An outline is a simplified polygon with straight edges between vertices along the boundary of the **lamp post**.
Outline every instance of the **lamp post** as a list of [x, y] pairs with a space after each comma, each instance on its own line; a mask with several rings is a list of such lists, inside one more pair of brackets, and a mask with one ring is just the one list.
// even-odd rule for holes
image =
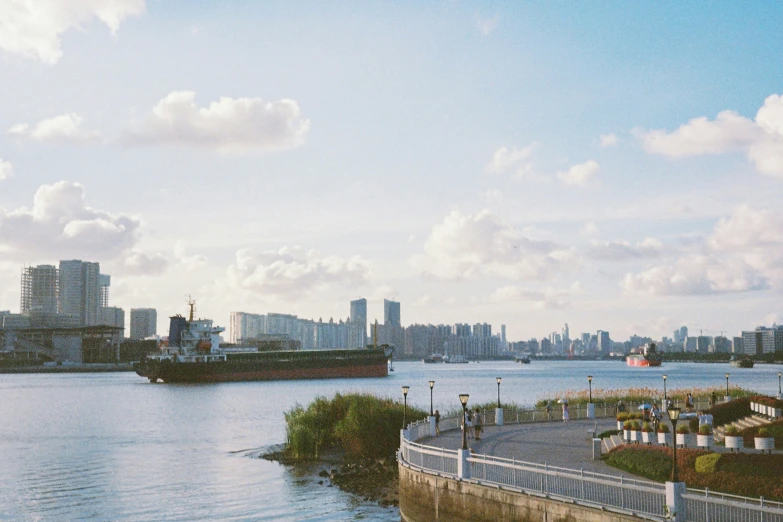
[[467, 444], [466, 433], [466, 408], [469, 398], [469, 394], [460, 394], [459, 399], [462, 405], [463, 410], [462, 423], [462, 450], [468, 450]]
[[726, 397], [729, 397], [729, 373], [727, 373], [725, 374], [726, 382]]
[[501, 408], [500, 396], [500, 386], [502, 378], [501, 377], [497, 377], [496, 380], [498, 389], [497, 398], [497, 407], [500, 408]]
[[673, 446], [673, 461], [672, 478], [672, 482], [677, 483], [678, 481], [677, 463], [676, 452], [677, 447], [676, 440], [676, 425], [680, 415], [681, 409], [677, 407], [673, 407], [668, 409], [668, 414], [672, 423], [673, 429], [673, 435], [675, 438]]
[[590, 375], [588, 375], [589, 393], [589, 403], [592, 403], [592, 395], [591, 388], [592, 378], [594, 378]]
[[410, 387], [406, 385], [407, 386], [402, 386], [402, 390], [404, 398], [404, 407], [403, 424], [403, 428], [404, 430], [406, 425], [407, 403], [407, 395]]
[[429, 383], [429, 385], [431, 393], [431, 401], [430, 416], [433, 416], [433, 389], [435, 382], [434, 380], [430, 380]]
[[667, 399], [666, 384], [667, 376], [665, 373], [662, 377], [663, 381], [664, 395], [664, 400], [666, 403]]
[[781, 377], [783, 376], [783, 372], [778, 372], [779, 388], [779, 399], [783, 393], [781, 390]]

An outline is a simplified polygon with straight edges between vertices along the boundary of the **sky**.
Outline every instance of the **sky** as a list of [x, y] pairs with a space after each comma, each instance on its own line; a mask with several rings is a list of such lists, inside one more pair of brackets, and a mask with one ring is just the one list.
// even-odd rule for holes
[[367, 297], [369, 319], [383, 321], [383, 298], [401, 301], [402, 323], [491, 323], [495, 332], [505, 323], [510, 341], [546, 336], [568, 322], [571, 334], [607, 329], [615, 341], [635, 334], [660, 338], [682, 325], [705, 335], [738, 335], [741, 330], [783, 321], [783, 6], [775, 2], [413, 2], [366, 2], [95, 0], [0, 0], [0, 310], [19, 311], [21, 268], [73, 258], [99, 262], [112, 279], [109, 304], [125, 308], [157, 307], [161, 333], [170, 315], [185, 313], [188, 295], [197, 301], [198, 314], [226, 326], [231, 311], [288, 313], [318, 320], [347, 318], [351, 299]]

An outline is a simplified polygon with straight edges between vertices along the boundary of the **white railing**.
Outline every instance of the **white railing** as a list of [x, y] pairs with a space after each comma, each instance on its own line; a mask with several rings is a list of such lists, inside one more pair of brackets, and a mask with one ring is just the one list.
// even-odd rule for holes
[[[472, 454], [468, 459], [470, 481], [480, 485], [501, 486], [514, 491], [574, 502], [611, 511], [641, 515], [648, 518], [665, 520], [666, 501], [665, 486], [655, 482], [526, 462], [480, 454]], [[686, 511], [686, 522], [783, 522], [783, 503], [689, 488], [683, 495]], [[430, 436], [429, 421], [423, 420], [409, 425], [401, 442], [399, 457], [403, 462], [426, 472], [458, 479], [458, 451], [424, 445], [414, 441]], [[504, 424], [539, 422], [547, 420], [546, 412], [539, 410], [504, 411]], [[460, 430], [462, 417], [458, 415], [440, 419], [440, 431]], [[494, 425], [494, 412], [482, 412], [485, 425]], [[607, 416], [615, 415], [613, 410]], [[596, 407], [596, 418], [599, 412]]]

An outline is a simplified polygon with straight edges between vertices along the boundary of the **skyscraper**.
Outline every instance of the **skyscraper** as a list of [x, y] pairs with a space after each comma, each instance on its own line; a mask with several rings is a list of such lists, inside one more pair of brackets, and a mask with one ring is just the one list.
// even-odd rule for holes
[[57, 268], [52, 265], [40, 265], [36, 267], [25, 267], [22, 273], [20, 310], [22, 314], [33, 312], [48, 314], [58, 314], [59, 274]]
[[384, 299], [384, 324], [389, 325], [401, 326], [401, 316], [400, 303], [395, 301]]
[[76, 316], [82, 326], [97, 325], [100, 321], [101, 289], [101, 283], [99, 263], [95, 262], [84, 262], [80, 260], [60, 261], [59, 268], [60, 283], [59, 288], [60, 313]]
[[144, 339], [156, 335], [157, 327], [157, 311], [153, 308], [132, 308], [130, 314], [130, 339]]
[[598, 350], [603, 354], [609, 354], [611, 351], [611, 343], [608, 331], [603, 331], [599, 330], [597, 332]]
[[360, 325], [363, 338], [361, 346], [366, 345], [367, 329], [367, 302], [366, 298], [350, 301], [350, 321]]

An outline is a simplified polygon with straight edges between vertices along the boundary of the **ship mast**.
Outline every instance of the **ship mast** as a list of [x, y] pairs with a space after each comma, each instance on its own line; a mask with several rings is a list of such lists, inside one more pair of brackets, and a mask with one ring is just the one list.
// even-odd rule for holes
[[188, 304], [190, 308], [189, 317], [188, 321], [191, 322], [194, 320], [195, 302], [189, 295], [189, 297]]

